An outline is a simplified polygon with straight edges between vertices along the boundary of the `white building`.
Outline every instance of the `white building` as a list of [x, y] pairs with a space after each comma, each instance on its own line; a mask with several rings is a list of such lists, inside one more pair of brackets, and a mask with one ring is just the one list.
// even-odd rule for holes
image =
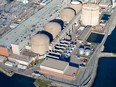
[[21, 65], [28, 66], [32, 63], [32, 61], [36, 59], [38, 57], [35, 55], [32, 56], [31, 54], [30, 56], [22, 55], [13, 54], [9, 56], [8, 59], [8, 60], [16, 63]]

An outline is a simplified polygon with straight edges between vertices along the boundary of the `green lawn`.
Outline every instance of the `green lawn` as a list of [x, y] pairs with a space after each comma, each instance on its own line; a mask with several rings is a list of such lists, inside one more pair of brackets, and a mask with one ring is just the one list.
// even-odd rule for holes
[[48, 81], [37, 79], [39, 80], [35, 80], [37, 81], [35, 82], [37, 87], [48, 87], [51, 83], [52, 82]]

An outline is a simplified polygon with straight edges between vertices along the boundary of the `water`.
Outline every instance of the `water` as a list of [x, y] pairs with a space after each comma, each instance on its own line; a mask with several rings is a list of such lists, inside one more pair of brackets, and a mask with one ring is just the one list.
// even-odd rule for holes
[[[97, 74], [94, 82], [92, 87], [116, 87], [116, 58], [101, 58], [99, 61], [98, 65]], [[112, 52], [116, 53], [116, 27], [111, 34], [107, 39], [104, 46], [105, 46], [104, 52]]]
[[116, 87], [116, 59], [114, 58], [102, 58], [100, 59], [98, 64], [99, 64], [97, 72], [97, 75], [95, 79], [95, 82], [94, 82], [92, 87]]
[[102, 20], [109, 20], [110, 16], [111, 15], [105, 14], [104, 14], [101, 19]]
[[91, 33], [88, 39], [87, 40], [88, 42], [97, 43], [101, 43], [102, 39], [103, 39], [104, 35], [99, 34], [95, 33]]
[[106, 41], [104, 47], [105, 45], [105, 47], [104, 51], [107, 52], [111, 52], [116, 53], [116, 26], [115, 28], [111, 34], [111, 36], [110, 34]]
[[16, 74], [11, 77], [9, 77], [4, 74], [0, 72], [0, 87], [35, 87], [33, 83], [34, 83], [35, 80], [24, 76], [18, 75]]

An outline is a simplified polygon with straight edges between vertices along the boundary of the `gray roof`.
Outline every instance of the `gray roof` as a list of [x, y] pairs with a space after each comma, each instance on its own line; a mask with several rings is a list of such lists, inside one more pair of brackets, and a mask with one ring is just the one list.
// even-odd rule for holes
[[76, 67], [68, 66], [64, 74], [68, 75], [72, 75], [71, 76], [77, 73], [78, 72], [78, 68]]
[[13, 54], [9, 56], [9, 59], [13, 59], [23, 61], [28, 62], [33, 58], [28, 56], [22, 55]]
[[90, 32], [91, 34], [91, 28], [90, 27], [86, 27], [83, 31], [81, 35], [80, 35], [78, 39], [83, 41], [87, 36]]
[[50, 58], [49, 58], [45, 60], [41, 63], [41, 66], [43, 66], [51, 68], [60, 70], [64, 71], [65, 69], [69, 64], [70, 63], [66, 62], [54, 59]]

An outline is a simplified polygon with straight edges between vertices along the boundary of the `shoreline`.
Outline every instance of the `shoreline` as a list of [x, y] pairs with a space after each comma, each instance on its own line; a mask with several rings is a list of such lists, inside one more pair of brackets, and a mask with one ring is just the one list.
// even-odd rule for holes
[[0, 72], [1, 72], [10, 77], [13, 77], [11, 76], [15, 73], [10, 73], [6, 70], [0, 67]]

